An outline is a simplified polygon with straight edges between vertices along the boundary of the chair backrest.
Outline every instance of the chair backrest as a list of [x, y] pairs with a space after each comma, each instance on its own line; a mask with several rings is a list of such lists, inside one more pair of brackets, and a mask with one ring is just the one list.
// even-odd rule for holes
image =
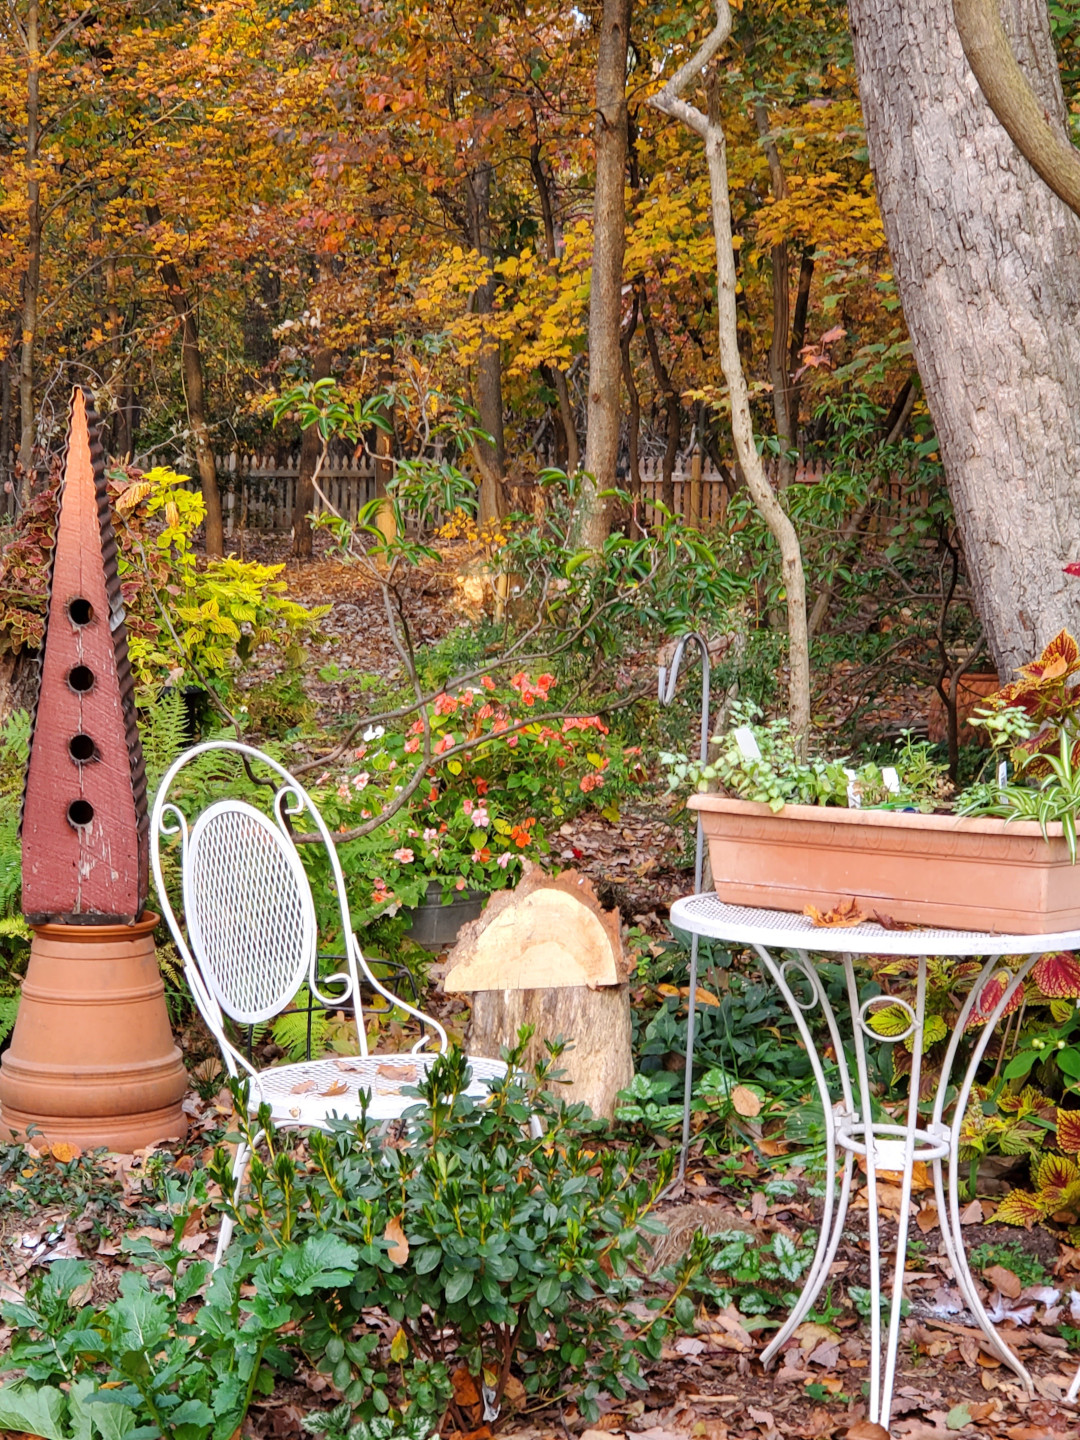
[[[335, 1008], [351, 1008], [356, 1020], [359, 1052], [368, 1054], [359, 976], [389, 1001], [419, 1019], [446, 1045], [445, 1031], [433, 1019], [389, 991], [369, 968], [352, 933], [343, 872], [330, 832], [305, 788], [270, 756], [237, 741], [213, 741], [190, 748], [173, 763], [158, 788], [151, 817], [151, 862], [161, 908], [181, 955], [193, 997], [222, 1050], [231, 1074], [254, 1069], [226, 1034], [225, 1016], [243, 1026], [261, 1023], [283, 1011], [304, 983], [316, 1002]], [[316, 910], [308, 878], [293, 834], [315, 831], [326, 851], [345, 944], [345, 971], [323, 977], [319, 976]], [[227, 783], [218, 766], [203, 766], [180, 781], [184, 771], [201, 757], [230, 758], [258, 783], [249, 786], [254, 798], [266, 798], [263, 810], [246, 798], [217, 798], [192, 819], [184, 806], [199, 807], [215, 781]], [[175, 914], [163, 873], [163, 857], [171, 845], [178, 846], [183, 918]]]

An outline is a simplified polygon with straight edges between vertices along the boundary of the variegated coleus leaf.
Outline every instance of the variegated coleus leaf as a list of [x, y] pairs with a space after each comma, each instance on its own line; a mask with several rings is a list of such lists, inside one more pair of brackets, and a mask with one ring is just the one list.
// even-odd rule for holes
[[[967, 1022], [967, 1028], [987, 1023], [1014, 977], [1007, 971], [998, 971], [986, 981], [976, 999]], [[1003, 1014], [1008, 1015], [1014, 1012], [1023, 1001], [1023, 986], [1018, 986], [1011, 996]]]
[[1069, 1154], [1080, 1154], [1080, 1111], [1074, 1110], [1066, 1110], [1058, 1108], [1056, 1117], [1057, 1125], [1057, 1143], [1060, 1149]]
[[1033, 1166], [1033, 1179], [1041, 1200], [1051, 1210], [1057, 1208], [1061, 1193], [1080, 1179], [1080, 1169], [1074, 1161], [1065, 1156], [1045, 1153]]
[[1029, 1228], [1044, 1217], [1047, 1212], [1039, 1197], [1028, 1192], [1018, 1190], [1014, 1190], [1003, 1198], [993, 1217], [996, 1222]]
[[1072, 952], [1055, 952], [1042, 955], [1031, 971], [1031, 978], [1043, 995], [1059, 999], [1080, 997], [1080, 962]]

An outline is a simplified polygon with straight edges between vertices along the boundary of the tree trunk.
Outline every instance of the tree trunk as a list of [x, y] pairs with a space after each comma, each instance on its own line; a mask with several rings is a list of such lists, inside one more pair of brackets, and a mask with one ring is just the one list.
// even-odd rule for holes
[[[565, 372], [557, 366], [551, 366], [552, 385], [557, 396], [559, 421], [563, 434], [567, 475], [573, 475], [579, 467], [580, 461], [579, 441]], [[558, 259], [554, 214], [548, 177], [543, 163], [538, 140], [530, 148], [530, 167], [540, 202], [545, 236], [548, 265], [554, 269]]]
[[[797, 417], [793, 416], [791, 406], [792, 397], [791, 376], [788, 367], [790, 317], [790, 268], [787, 242], [779, 242], [771, 247], [773, 323], [769, 357], [769, 367], [775, 427], [780, 452], [778, 462], [778, 488], [783, 490], [794, 481], [795, 467], [791, 454], [796, 442]], [[778, 202], [786, 197], [786, 185], [777, 147], [771, 136], [767, 108], [760, 102], [754, 106], [755, 122], [767, 159], [773, 196]]]
[[27, 221], [28, 225], [27, 258], [22, 287], [22, 324], [19, 378], [20, 412], [20, 441], [18, 458], [21, 469], [19, 500], [21, 506], [28, 504], [33, 488], [34, 466], [35, 413], [33, 389], [34, 350], [37, 326], [42, 234], [41, 230], [40, 179], [38, 169], [40, 129], [40, 61], [39, 0], [29, 0], [26, 24], [27, 61], [27, 135], [25, 148]]
[[[159, 263], [159, 272], [172, 307], [181, 324], [181, 354], [187, 413], [194, 443], [205, 513], [205, 544], [208, 558], [221, 558], [225, 549], [221, 500], [216, 473], [216, 466], [205, 409], [204, 372], [195, 313], [177, 267], [170, 259]], [[161, 221], [158, 206], [147, 206], [147, 219], [154, 226]]]
[[668, 512], [674, 512], [675, 503], [673, 474], [681, 439], [681, 411], [679, 394], [661, 357], [653, 324], [644, 281], [638, 287], [638, 295], [651, 367], [658, 387], [663, 396], [666, 421], [666, 443], [662, 466], [661, 499]]
[[[307, 560], [312, 557], [313, 543], [312, 527], [309, 517], [315, 506], [314, 478], [322, 448], [322, 444], [317, 425], [312, 425], [302, 432], [300, 461], [292, 525], [293, 541], [293, 556]], [[313, 359], [312, 378], [315, 382], [329, 378], [331, 372], [332, 350], [322, 346], [315, 353]]]
[[780, 551], [789, 639], [789, 719], [799, 751], [805, 753], [810, 727], [810, 679], [805, 577], [799, 540], [793, 524], [770, 485], [756, 447], [748, 389], [739, 348], [736, 289], [737, 280], [733, 249], [725, 138], [717, 110], [715, 88], [710, 95], [707, 115], [680, 97], [683, 89], [700, 78], [732, 31], [729, 0], [716, 0], [717, 24], [695, 55], [687, 61], [649, 103], [693, 129], [704, 141], [717, 268], [718, 346], [721, 368], [729, 389], [733, 444], [745, 482]]
[[626, 216], [624, 190], [627, 143], [626, 75], [630, 6], [629, 0], [604, 0], [597, 62], [595, 138], [596, 171], [593, 217], [593, 246], [588, 337], [589, 365], [585, 460], [575, 539], [585, 549], [600, 550], [610, 531], [610, 504], [601, 494], [615, 485], [619, 449], [621, 372], [620, 340]]
[[639, 310], [639, 297], [635, 288], [630, 316], [621, 333], [620, 344], [622, 375], [628, 398], [628, 445], [629, 487], [633, 502], [632, 525], [637, 533], [644, 534], [644, 520], [640, 512], [642, 490], [640, 468], [640, 399], [631, 361], [631, 345], [637, 327]]
[[[498, 341], [484, 334], [476, 363], [476, 394], [480, 425], [491, 439], [478, 441], [477, 448], [481, 471], [479, 518], [481, 524], [500, 519], [507, 511], [504, 480], [506, 464], [503, 419], [501, 348]], [[490, 218], [492, 166], [485, 162], [469, 173], [466, 179], [470, 243], [489, 265], [489, 276], [477, 289], [474, 298], [475, 311], [482, 317], [493, 313], [496, 284], [494, 275], [490, 270], [494, 257]]]
[[[1061, 568], [1080, 557], [1080, 510], [1077, 505], [1077, 473], [1080, 466], [1080, 221], [1036, 176], [988, 107], [963, 55], [949, 0], [899, 0], [885, 7], [868, 0], [849, 0], [862, 104], [880, 205], [912, 344], [940, 446], [963, 543], [967, 571], [995, 664], [1003, 677], [1037, 652], [1062, 627], [1080, 624], [1080, 588]], [[1015, 55], [1056, 132], [1066, 137], [1063, 99], [1044, 0], [1003, 0], [1003, 20]]]

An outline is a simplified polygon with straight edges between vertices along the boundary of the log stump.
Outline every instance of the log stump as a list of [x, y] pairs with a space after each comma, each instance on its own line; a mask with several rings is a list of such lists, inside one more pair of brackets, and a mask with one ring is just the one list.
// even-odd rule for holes
[[590, 881], [572, 870], [551, 878], [538, 866], [529, 865], [516, 890], [494, 894], [481, 918], [465, 926], [451, 954], [444, 989], [470, 992], [472, 1010], [465, 1043], [470, 1053], [497, 1059], [502, 1046], [512, 1045], [522, 1024], [536, 1027], [526, 1058], [527, 1065], [546, 1054], [543, 1040], [561, 1037], [573, 1043], [558, 1061], [567, 1081], [556, 1092], [569, 1102], [585, 1102], [596, 1116], [613, 1119], [618, 1091], [629, 1086], [633, 1077], [632, 1036], [628, 973], [618, 912], [603, 910]]

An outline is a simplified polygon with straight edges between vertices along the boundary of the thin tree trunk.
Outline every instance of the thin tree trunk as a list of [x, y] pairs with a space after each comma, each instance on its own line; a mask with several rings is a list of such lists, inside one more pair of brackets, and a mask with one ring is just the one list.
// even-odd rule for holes
[[663, 396], [665, 412], [666, 445], [662, 466], [661, 501], [669, 511], [674, 511], [675, 502], [673, 474], [681, 439], [681, 408], [678, 392], [660, 354], [644, 282], [640, 281], [637, 288], [650, 362], [657, 385]]
[[[790, 317], [790, 268], [787, 242], [779, 242], [771, 247], [773, 322], [769, 358], [769, 367], [775, 427], [780, 453], [778, 463], [778, 488], [783, 490], [794, 481], [795, 463], [791, 456], [796, 440], [796, 422], [791, 413], [791, 377], [788, 363]], [[754, 108], [755, 122], [767, 160], [773, 197], [779, 202], [786, 197], [786, 185], [777, 147], [771, 137], [768, 113], [763, 103], [757, 103]]]
[[634, 501], [633, 523], [640, 532], [644, 529], [638, 510], [641, 498], [641, 484], [639, 442], [640, 438], [640, 398], [633, 372], [631, 360], [631, 344], [638, 324], [639, 298], [635, 287], [630, 318], [621, 333], [620, 343], [622, 375], [628, 398], [628, 455], [630, 482], [630, 492]]
[[620, 342], [626, 217], [624, 189], [627, 146], [626, 74], [629, 34], [630, 0], [603, 0], [596, 78], [595, 142], [596, 172], [593, 217], [593, 246], [588, 337], [589, 363], [585, 465], [578, 505], [576, 540], [583, 549], [600, 550], [610, 531], [610, 505], [601, 492], [615, 486], [620, 436], [621, 355]]
[[718, 345], [721, 366], [729, 391], [734, 446], [748, 488], [780, 551], [787, 617], [789, 648], [789, 715], [792, 732], [800, 749], [805, 750], [810, 724], [810, 683], [805, 581], [798, 535], [766, 477], [755, 442], [749, 396], [738, 344], [736, 281], [724, 134], [716, 110], [715, 90], [710, 94], [708, 115], [680, 98], [681, 91], [699, 78], [731, 33], [731, 14], [728, 0], [716, 0], [717, 25], [693, 58], [684, 64], [652, 102], [658, 109], [688, 125], [705, 140], [717, 267]]
[[[558, 415], [565, 446], [567, 474], [573, 475], [580, 466], [580, 452], [579, 441], [565, 372], [559, 367], [552, 365], [550, 369], [558, 406]], [[554, 218], [549, 179], [543, 164], [539, 142], [535, 140], [530, 148], [530, 169], [534, 179], [540, 204], [545, 236], [547, 261], [550, 267], [555, 268], [558, 257]]]
[[[492, 438], [478, 441], [477, 448], [481, 471], [479, 514], [481, 524], [501, 518], [507, 510], [504, 480], [506, 464], [503, 419], [501, 348], [498, 341], [483, 332], [481, 346], [476, 362], [476, 396], [481, 428]], [[487, 263], [489, 271], [487, 278], [477, 289], [473, 298], [476, 313], [483, 317], [493, 313], [496, 284], [491, 268], [494, 258], [490, 218], [492, 166], [484, 162], [466, 176], [467, 201], [471, 244]]]
[[126, 403], [128, 387], [121, 379], [123, 360], [123, 317], [116, 298], [116, 262], [112, 258], [105, 267], [106, 302], [105, 307], [106, 327], [109, 338], [110, 360], [110, 380], [114, 405], [111, 426], [113, 456], [125, 464], [132, 456], [132, 440], [130, 430], [130, 411]]
[[27, 242], [27, 258], [22, 287], [22, 323], [19, 377], [20, 412], [20, 441], [18, 458], [21, 471], [19, 500], [22, 507], [28, 503], [33, 489], [34, 469], [35, 413], [33, 388], [34, 352], [37, 328], [42, 236], [41, 226], [40, 179], [38, 168], [40, 132], [40, 74], [41, 62], [38, 0], [29, 0], [26, 25], [27, 55], [27, 132], [25, 158], [27, 175], [26, 192], [28, 233]]
[[[159, 272], [172, 308], [180, 322], [182, 370], [188, 419], [193, 439], [205, 512], [205, 544], [208, 558], [221, 558], [224, 551], [224, 536], [220, 490], [218, 486], [215, 461], [205, 407], [204, 374], [196, 317], [188, 292], [184, 288], [178, 268], [171, 259], [159, 262]], [[160, 209], [156, 206], [147, 206], [147, 219], [152, 226], [160, 223]]]
[[[318, 426], [312, 425], [302, 432], [300, 460], [292, 525], [294, 557], [310, 560], [313, 550], [313, 535], [310, 516], [315, 504], [314, 477], [322, 447]], [[329, 378], [331, 373], [332, 351], [329, 347], [320, 347], [314, 354], [312, 365], [312, 378], [315, 382]]]
[[[885, 6], [873, 0], [849, 0], [859, 85], [877, 194], [916, 361], [936, 431], [962, 540], [967, 572], [994, 662], [1003, 677], [1034, 655], [1060, 628], [1080, 623], [1080, 585], [1062, 567], [1080, 557], [1080, 508], [1076, 500], [1080, 467], [1080, 219], [1039, 180], [987, 105], [962, 51], [951, 0], [901, 0]], [[1055, 132], [1066, 140], [1065, 109], [1044, 0], [1006, 0], [1002, 7], [1011, 46]]]

